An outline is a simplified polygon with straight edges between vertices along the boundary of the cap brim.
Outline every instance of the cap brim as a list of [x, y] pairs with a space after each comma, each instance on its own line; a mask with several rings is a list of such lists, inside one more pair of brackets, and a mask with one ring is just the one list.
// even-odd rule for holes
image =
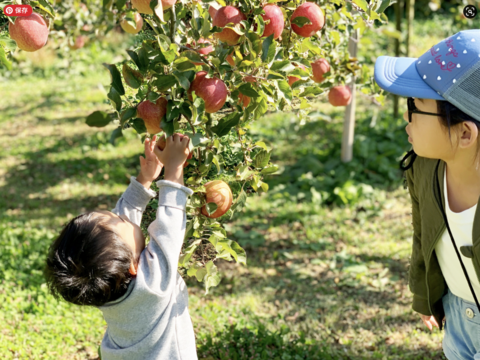
[[381, 56], [376, 61], [374, 69], [374, 77], [379, 87], [391, 93], [405, 97], [411, 97], [427, 99], [446, 100], [427, 84], [423, 80], [417, 70], [415, 63], [417, 58]]

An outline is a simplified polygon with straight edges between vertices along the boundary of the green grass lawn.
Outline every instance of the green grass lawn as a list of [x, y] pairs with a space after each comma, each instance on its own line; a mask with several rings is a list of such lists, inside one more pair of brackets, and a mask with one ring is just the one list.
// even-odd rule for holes
[[[249, 198], [245, 209], [226, 224], [227, 232], [247, 250], [248, 267], [218, 261], [223, 275], [222, 283], [206, 297], [202, 285], [189, 278], [190, 311], [196, 332], [199, 358], [208, 359], [443, 359], [441, 347], [442, 335], [437, 329], [431, 334], [410, 307], [411, 295], [406, 284], [412, 230], [409, 199], [399, 174], [394, 186], [377, 186], [353, 205], [327, 206], [311, 190], [319, 181], [314, 169], [319, 165], [318, 156], [334, 142], [338, 143], [343, 121], [342, 109], [331, 107], [322, 99], [317, 108], [332, 118], [330, 124], [322, 120], [300, 123], [291, 114], [269, 114], [252, 126], [252, 134], [267, 141], [274, 148], [272, 162], [280, 165], [280, 174], [269, 177], [270, 191], [266, 194]], [[78, 73], [60, 78], [41, 79], [25, 77], [0, 83], [0, 142], [0, 265], [0, 358], [5, 359], [95, 359], [106, 325], [99, 310], [79, 307], [55, 300], [47, 293], [41, 271], [48, 246], [66, 221], [86, 210], [111, 209], [127, 186], [129, 175], [136, 175], [139, 169], [138, 158], [144, 148], [138, 136], [128, 129], [115, 147], [108, 143], [109, 134], [116, 126], [112, 124], [100, 130], [84, 125], [85, 117], [94, 110], [110, 108], [102, 85], [108, 88], [109, 74], [102, 66], [93, 66], [82, 76]], [[369, 63], [392, 47], [388, 40], [372, 33], [362, 41], [360, 60]], [[368, 145], [369, 139], [362, 131], [369, 127], [376, 106], [360, 95], [358, 99], [358, 127], [356, 143]], [[403, 138], [402, 119], [392, 119], [390, 99], [377, 118], [379, 132], [391, 122], [393, 138]], [[419, 44], [433, 43], [445, 37], [437, 32], [430, 38], [425, 30]], [[97, 49], [97, 60], [113, 62], [112, 58]], [[399, 154], [389, 154], [383, 161], [396, 162]], [[422, 54], [426, 48], [414, 49], [413, 57]], [[401, 101], [402, 114], [407, 105]], [[399, 144], [407, 146], [406, 140], [399, 140]], [[433, 21], [428, 30], [436, 29]]]

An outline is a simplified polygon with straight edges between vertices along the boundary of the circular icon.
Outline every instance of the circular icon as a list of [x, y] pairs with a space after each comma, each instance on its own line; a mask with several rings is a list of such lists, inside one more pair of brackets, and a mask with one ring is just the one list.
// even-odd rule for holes
[[476, 17], [477, 13], [477, 8], [473, 5], [468, 5], [464, 7], [463, 12], [464, 16], [469, 19], [472, 19]]
[[13, 8], [11, 7], [6, 7], [5, 10], [6, 14], [10, 15], [11, 14], [13, 13]]

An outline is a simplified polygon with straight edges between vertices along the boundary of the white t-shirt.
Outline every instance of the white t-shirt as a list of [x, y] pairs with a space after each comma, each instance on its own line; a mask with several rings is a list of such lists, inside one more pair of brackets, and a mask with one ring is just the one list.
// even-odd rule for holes
[[[473, 224], [477, 205], [474, 206], [462, 212], [458, 213], [451, 211], [448, 200], [448, 194], [446, 178], [446, 170], [444, 178], [445, 209], [450, 228], [466, 269], [470, 280], [474, 289], [477, 299], [480, 299], [480, 285], [472, 263], [472, 259], [463, 256], [460, 251], [460, 247], [466, 245], [472, 245], [472, 236]], [[467, 301], [475, 302], [457, 256], [447, 229], [446, 228], [440, 240], [436, 244], [435, 250], [443, 275], [450, 290], [453, 294]]]

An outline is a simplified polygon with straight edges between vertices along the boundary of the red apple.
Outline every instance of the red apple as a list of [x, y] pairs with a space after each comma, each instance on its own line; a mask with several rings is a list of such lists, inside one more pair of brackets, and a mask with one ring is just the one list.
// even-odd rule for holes
[[200, 96], [198, 94], [199, 85], [203, 80], [208, 73], [207, 71], [199, 71], [201, 72], [197, 72], [194, 79], [191, 84], [189, 89], [187, 92], [188, 97], [191, 102], [193, 99], [190, 92], [195, 91], [196, 96]]
[[212, 5], [210, 5], [208, 11], [212, 19], [212, 21], [217, 11], [216, 7], [215, 9]]
[[326, 59], [322, 58], [311, 63], [312, 71], [313, 75], [312, 78], [316, 83], [320, 83], [324, 81], [324, 77], [323, 76], [326, 72], [330, 71], [330, 65]]
[[152, 134], [156, 134], [162, 131], [160, 127], [161, 120], [166, 114], [168, 100], [163, 97], [161, 97], [154, 103], [148, 100], [146, 100], [140, 103], [137, 108], [137, 117], [143, 119], [148, 132], [148, 133]]
[[208, 215], [205, 204], [202, 208], [202, 214], [210, 218], [217, 218], [225, 214], [230, 208], [232, 204], [233, 200], [233, 196], [230, 188], [227, 183], [221, 180], [216, 180], [205, 183], [206, 195], [206, 199], [207, 203], [214, 202], [217, 206], [217, 210], [210, 215]]
[[311, 23], [300, 27], [296, 24], [292, 24], [292, 30], [297, 34], [303, 37], [309, 37], [314, 35], [315, 33], [323, 28], [325, 22], [325, 18], [323, 13], [319, 6], [314, 3], [310, 2], [305, 2], [296, 9], [291, 16], [291, 21], [297, 17], [305, 17], [309, 19]]
[[351, 100], [351, 89], [347, 86], [335, 86], [330, 89], [328, 96], [329, 102], [334, 106], [345, 106], [349, 104]]
[[[300, 78], [293, 76], [288, 76], [288, 82], [291, 87], [293, 83], [299, 80], [300, 80]], [[300, 64], [297, 66], [304, 70], [307, 70], [305, 66], [301, 64]]]
[[205, 104], [205, 111], [208, 113], [214, 113], [221, 109], [225, 103], [228, 93], [227, 89], [224, 82], [222, 80], [215, 77], [211, 78], [206, 78], [205, 74], [200, 74], [198, 82], [196, 82], [197, 78], [195, 78], [191, 85], [191, 90], [194, 90], [198, 96], [204, 100]]
[[[238, 8], [231, 6], [225, 6], [217, 10], [212, 22], [213, 25], [221, 28], [225, 27], [228, 23], [239, 24], [242, 20], [246, 20], [245, 16]], [[240, 37], [236, 32], [231, 29], [224, 29], [220, 32], [214, 34], [214, 37], [221, 41], [226, 43], [229, 45], [236, 45]]]
[[[202, 55], [207, 55], [212, 52], [214, 51], [214, 49], [209, 40], [207, 39], [200, 38], [196, 43], [194, 40], [194, 46], [196, 46], [196, 44], [210, 44], [210, 45], [205, 47], [199, 48], [197, 50], [198, 53]], [[192, 62], [196, 65], [202, 65], [205, 63], [199, 62]], [[189, 44], [185, 45], [190, 48], [192, 48], [193, 47]]]
[[267, 24], [265, 26], [263, 37], [267, 37], [273, 34], [273, 38], [275, 39], [279, 38], [283, 31], [284, 27], [284, 17], [282, 11], [277, 5], [269, 4], [263, 7], [264, 12], [265, 10], [265, 14], [262, 14], [262, 18], [266, 21], [269, 20], [271, 21]]
[[[138, 10], [139, 13], [153, 15], [153, 11], [150, 7], [150, 4], [151, 0], [131, 0], [132, 7]], [[171, 7], [176, 3], [176, 0], [162, 0], [162, 4], [163, 10], [169, 9]]]
[[[159, 149], [163, 151], [166, 145], [166, 141], [165, 134], [163, 134], [157, 141], [157, 145], [159, 148]], [[187, 159], [183, 165], [183, 167], [189, 166], [187, 160], [192, 158], [193, 154], [191, 151], [187, 157]], [[176, 133], [174, 134], [180, 136], [180, 140], [182, 140], [185, 135], [184, 134]]]
[[32, 13], [31, 15], [24, 17], [17, 17], [14, 24], [9, 23], [9, 33], [11, 38], [15, 41], [20, 49], [29, 52], [34, 52], [42, 48], [46, 43], [48, 38], [49, 32], [47, 24], [43, 18], [38, 13]]
[[120, 23], [121, 26], [124, 31], [130, 34], [136, 34], [140, 32], [142, 30], [143, 26], [143, 19], [139, 12], [135, 13], [134, 18], [136, 25], [137, 26], [133, 27], [128, 23], [126, 19], [123, 19]]
[[76, 37], [75, 42], [73, 45], [69, 45], [69, 48], [73, 50], [76, 50], [84, 47], [85, 43], [85, 42], [87, 38], [86, 36], [81, 35]]

